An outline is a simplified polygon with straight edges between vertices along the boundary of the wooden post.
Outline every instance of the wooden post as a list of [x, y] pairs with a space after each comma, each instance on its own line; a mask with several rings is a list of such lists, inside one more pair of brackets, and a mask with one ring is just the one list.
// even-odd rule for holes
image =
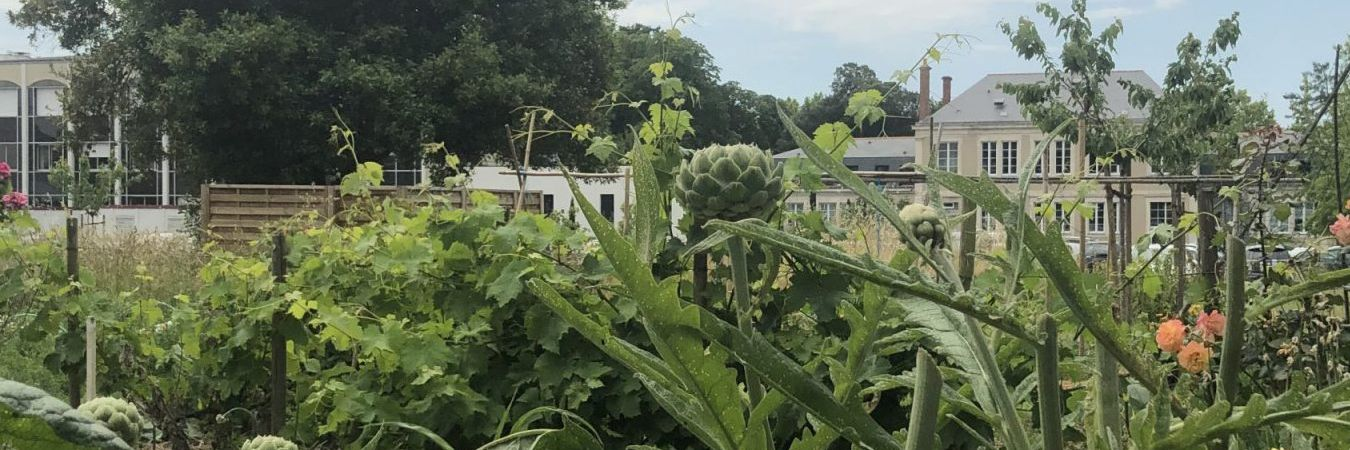
[[[67, 275], [70, 282], [75, 283], [79, 281], [78, 264], [78, 219], [74, 217], [67, 217], [66, 224], [66, 263]], [[71, 406], [78, 406], [81, 402], [81, 381], [79, 364], [66, 365], [68, 397]], [[67, 331], [72, 339], [76, 336], [77, 331], [80, 327], [80, 320], [74, 316], [70, 316], [67, 320]], [[72, 292], [73, 296], [79, 296], [79, 291], [77, 287]]]
[[[1079, 243], [1078, 250], [1078, 260], [1080, 269], [1086, 269], [1086, 250], [1087, 246], [1086, 219], [1080, 214], [1077, 221]], [[1080, 170], [1085, 170], [1086, 156], [1087, 152], [1086, 147], [1086, 121], [1081, 118], [1078, 121], [1077, 147], [1079, 149], [1077, 157], [1079, 164]]]
[[[1176, 311], [1181, 311], [1185, 306], [1187, 248], [1185, 236], [1174, 237], [1174, 253], [1173, 258], [1177, 279], [1175, 285], [1175, 301]], [[1182, 233], [1181, 220], [1184, 210], [1184, 204], [1182, 200], [1182, 194], [1180, 185], [1174, 184], [1170, 186], [1171, 196], [1173, 223], [1177, 233]]]
[[[271, 367], [269, 417], [270, 421], [269, 433], [280, 436], [285, 423], [287, 388], [287, 379], [286, 342], [279, 329], [285, 313], [279, 309], [272, 315], [271, 344]], [[278, 232], [273, 237], [272, 273], [277, 283], [285, 283], [287, 267], [285, 261], [286, 253], [286, 241], [284, 233]]]
[[203, 236], [207, 236], [211, 219], [212, 206], [211, 203], [211, 188], [209, 184], [202, 184], [200, 190], [199, 222], [197, 225]]
[[1207, 290], [1212, 289], [1217, 285], [1217, 248], [1212, 244], [1217, 232], [1217, 225], [1214, 213], [1214, 198], [1216, 194], [1213, 186], [1196, 184], [1196, 195], [1199, 232], [1198, 241], [1198, 263], [1202, 281]]
[[1118, 242], [1117, 235], [1117, 221], [1119, 218], [1115, 209], [1115, 197], [1113, 185], [1107, 183], [1104, 189], [1106, 195], [1103, 205], [1105, 209], [1103, 217], [1106, 221], [1105, 227], [1107, 234], [1107, 248], [1106, 267], [1108, 280], [1113, 284], [1119, 280], [1116, 273], [1116, 268], [1119, 264], [1117, 246]]

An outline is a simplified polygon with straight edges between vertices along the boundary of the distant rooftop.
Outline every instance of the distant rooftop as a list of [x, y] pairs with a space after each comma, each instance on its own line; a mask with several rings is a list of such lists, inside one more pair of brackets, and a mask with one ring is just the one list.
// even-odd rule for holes
[[[937, 124], [994, 123], [1008, 123], [1027, 122], [1015, 97], [997, 88], [1002, 83], [1019, 84], [1028, 84], [1045, 81], [1045, 75], [1041, 73], [1005, 73], [987, 75], [942, 107], [931, 117]], [[1124, 79], [1150, 88], [1156, 92], [1161, 92], [1159, 85], [1142, 70], [1118, 70], [1109, 75], [1104, 89], [1106, 98], [1106, 108], [1118, 117], [1122, 115], [1131, 119], [1145, 119], [1148, 112], [1135, 109], [1129, 104], [1127, 91], [1119, 84], [1119, 80]]]
[[[853, 146], [845, 151], [845, 158], [914, 158], [916, 145], [914, 137], [887, 137], [855, 138]], [[797, 156], [805, 156], [800, 148], [775, 154], [774, 159], [784, 159]]]
[[0, 51], [0, 64], [9, 63], [40, 62], [47, 62], [58, 61], [62, 62], [71, 60], [74, 56], [35, 56], [28, 52], [14, 51]]

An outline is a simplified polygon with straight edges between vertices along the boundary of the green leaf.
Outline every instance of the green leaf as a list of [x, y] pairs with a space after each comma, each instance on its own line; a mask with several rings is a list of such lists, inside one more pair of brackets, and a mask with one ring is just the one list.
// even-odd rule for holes
[[881, 450], [900, 450], [901, 446], [878, 424], [856, 403], [842, 404], [835, 400], [831, 392], [759, 334], [745, 335], [732, 325], [716, 317], [713, 313], [700, 309], [701, 320], [691, 325], [705, 336], [730, 352], [767, 385], [785, 396], [818, 420], [833, 429], [852, 442], [869, 448]]
[[618, 151], [617, 145], [614, 141], [612, 137], [606, 136], [592, 138], [590, 144], [585, 151], [585, 154], [596, 158], [603, 162], [609, 161]]
[[814, 137], [812, 141], [815, 145], [822, 149], [828, 149], [827, 153], [834, 161], [842, 161], [846, 153], [853, 145], [853, 139], [850, 128], [846, 124], [839, 122], [821, 124], [813, 133]]
[[[1154, 393], [1158, 391], [1160, 377], [1125, 347], [1123, 334], [1109, 312], [1092, 302], [1083, 283], [1084, 277], [1064, 243], [1055, 236], [1047, 236], [1034, 226], [1015, 227], [1020, 230], [1020, 240], [1042, 265], [1044, 270], [1070, 310], [1085, 327], [1120, 364], [1144, 386]], [[985, 176], [978, 180], [943, 171], [926, 168], [919, 168], [932, 181], [973, 201], [986, 212], [1005, 224], [1031, 223], [1022, 207], [1012, 202]]]
[[953, 295], [925, 280], [913, 278], [908, 274], [878, 263], [870, 259], [862, 259], [820, 242], [793, 235], [769, 226], [755, 218], [737, 222], [711, 221], [706, 225], [709, 229], [727, 232], [799, 256], [806, 257], [815, 262], [829, 268], [842, 271], [887, 288], [950, 308], [973, 317], [1011, 335], [1029, 341], [1035, 341], [1031, 334], [1015, 321], [998, 313], [987, 311], [984, 306], [976, 304], [970, 296], [963, 294]]
[[534, 269], [530, 261], [526, 259], [515, 259], [502, 268], [499, 275], [487, 286], [486, 295], [497, 300], [498, 306], [502, 306], [516, 297], [523, 289], [522, 278]]
[[65, 403], [36, 388], [10, 380], [0, 379], [0, 447], [12, 446], [17, 449], [37, 449], [66, 450], [87, 449], [110, 450], [130, 450], [129, 446], [112, 431], [97, 422], [86, 413], [75, 410]]
[[632, 211], [634, 223], [635, 241], [637, 245], [637, 256], [642, 261], [652, 261], [656, 255], [660, 253], [666, 240], [666, 233], [669, 228], [669, 221], [665, 216], [665, 211], [662, 206], [666, 204], [662, 196], [656, 173], [651, 161], [648, 147], [634, 145], [632, 166], [636, 199]]
[[[855, 124], [860, 125], [869, 125], [885, 118], [886, 112], [879, 106], [883, 99], [882, 93], [875, 89], [870, 89], [865, 91], [854, 93], [849, 99], [846, 109], [845, 114], [851, 116]], [[818, 128], [816, 135], [820, 140], [820, 132]], [[823, 148], [837, 148], [835, 147], [827, 147], [822, 145]]]

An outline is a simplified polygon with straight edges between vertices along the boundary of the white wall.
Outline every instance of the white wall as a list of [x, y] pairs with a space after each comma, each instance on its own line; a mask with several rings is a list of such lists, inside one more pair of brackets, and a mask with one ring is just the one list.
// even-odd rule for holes
[[[526, 190], [540, 191], [547, 196], [552, 196], [555, 211], [566, 212], [574, 204], [574, 199], [565, 177], [557, 169], [531, 170], [532, 175], [527, 177]], [[625, 217], [625, 179], [621, 176], [609, 178], [588, 178], [578, 177], [579, 186], [586, 199], [599, 209], [602, 195], [612, 195], [615, 203], [614, 214], [615, 224], [622, 223]], [[519, 188], [518, 180], [513, 169], [495, 166], [480, 166], [474, 168], [470, 175], [469, 188], [474, 189], [493, 189], [514, 190]], [[683, 215], [682, 209], [677, 202], [673, 208], [672, 214], [676, 220]], [[635, 194], [631, 185], [628, 185], [628, 204], [635, 202]], [[583, 215], [577, 210], [576, 215], [578, 222], [589, 228]], [[622, 175], [628, 167], [619, 167], [614, 174]]]
[[[79, 220], [87, 226], [111, 232], [137, 232], [152, 233], [185, 232], [184, 227], [185, 217], [177, 208], [130, 208], [108, 207], [101, 210], [99, 215], [91, 218], [82, 212], [78, 213]], [[32, 210], [31, 215], [46, 229], [57, 229], [65, 226], [66, 212], [62, 210]]]

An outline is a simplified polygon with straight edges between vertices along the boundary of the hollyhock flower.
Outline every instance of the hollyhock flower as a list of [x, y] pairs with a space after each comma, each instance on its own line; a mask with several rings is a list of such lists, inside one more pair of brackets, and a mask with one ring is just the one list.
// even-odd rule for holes
[[21, 192], [15, 191], [6, 194], [2, 197], [0, 197], [0, 203], [2, 203], [4, 207], [11, 209], [20, 209], [28, 205], [28, 199], [27, 195]]
[[1181, 350], [1185, 334], [1185, 325], [1179, 320], [1174, 319], [1163, 322], [1159, 325], [1155, 339], [1159, 348], [1166, 352], [1175, 353]]
[[10, 167], [7, 162], [0, 161], [0, 182], [9, 178], [12, 172]]
[[1186, 344], [1180, 351], [1177, 357], [1178, 361], [1182, 368], [1193, 374], [1199, 373], [1207, 370], [1209, 366], [1211, 351], [1202, 343], [1193, 341]]
[[1200, 330], [1207, 341], [1213, 341], [1213, 337], [1223, 337], [1226, 323], [1226, 317], [1217, 310], [1208, 313], [1201, 313], [1196, 320], [1196, 327]]
[[1330, 231], [1336, 238], [1340, 245], [1350, 245], [1350, 218], [1343, 214], [1338, 214], [1337, 219], [1330, 227]]

